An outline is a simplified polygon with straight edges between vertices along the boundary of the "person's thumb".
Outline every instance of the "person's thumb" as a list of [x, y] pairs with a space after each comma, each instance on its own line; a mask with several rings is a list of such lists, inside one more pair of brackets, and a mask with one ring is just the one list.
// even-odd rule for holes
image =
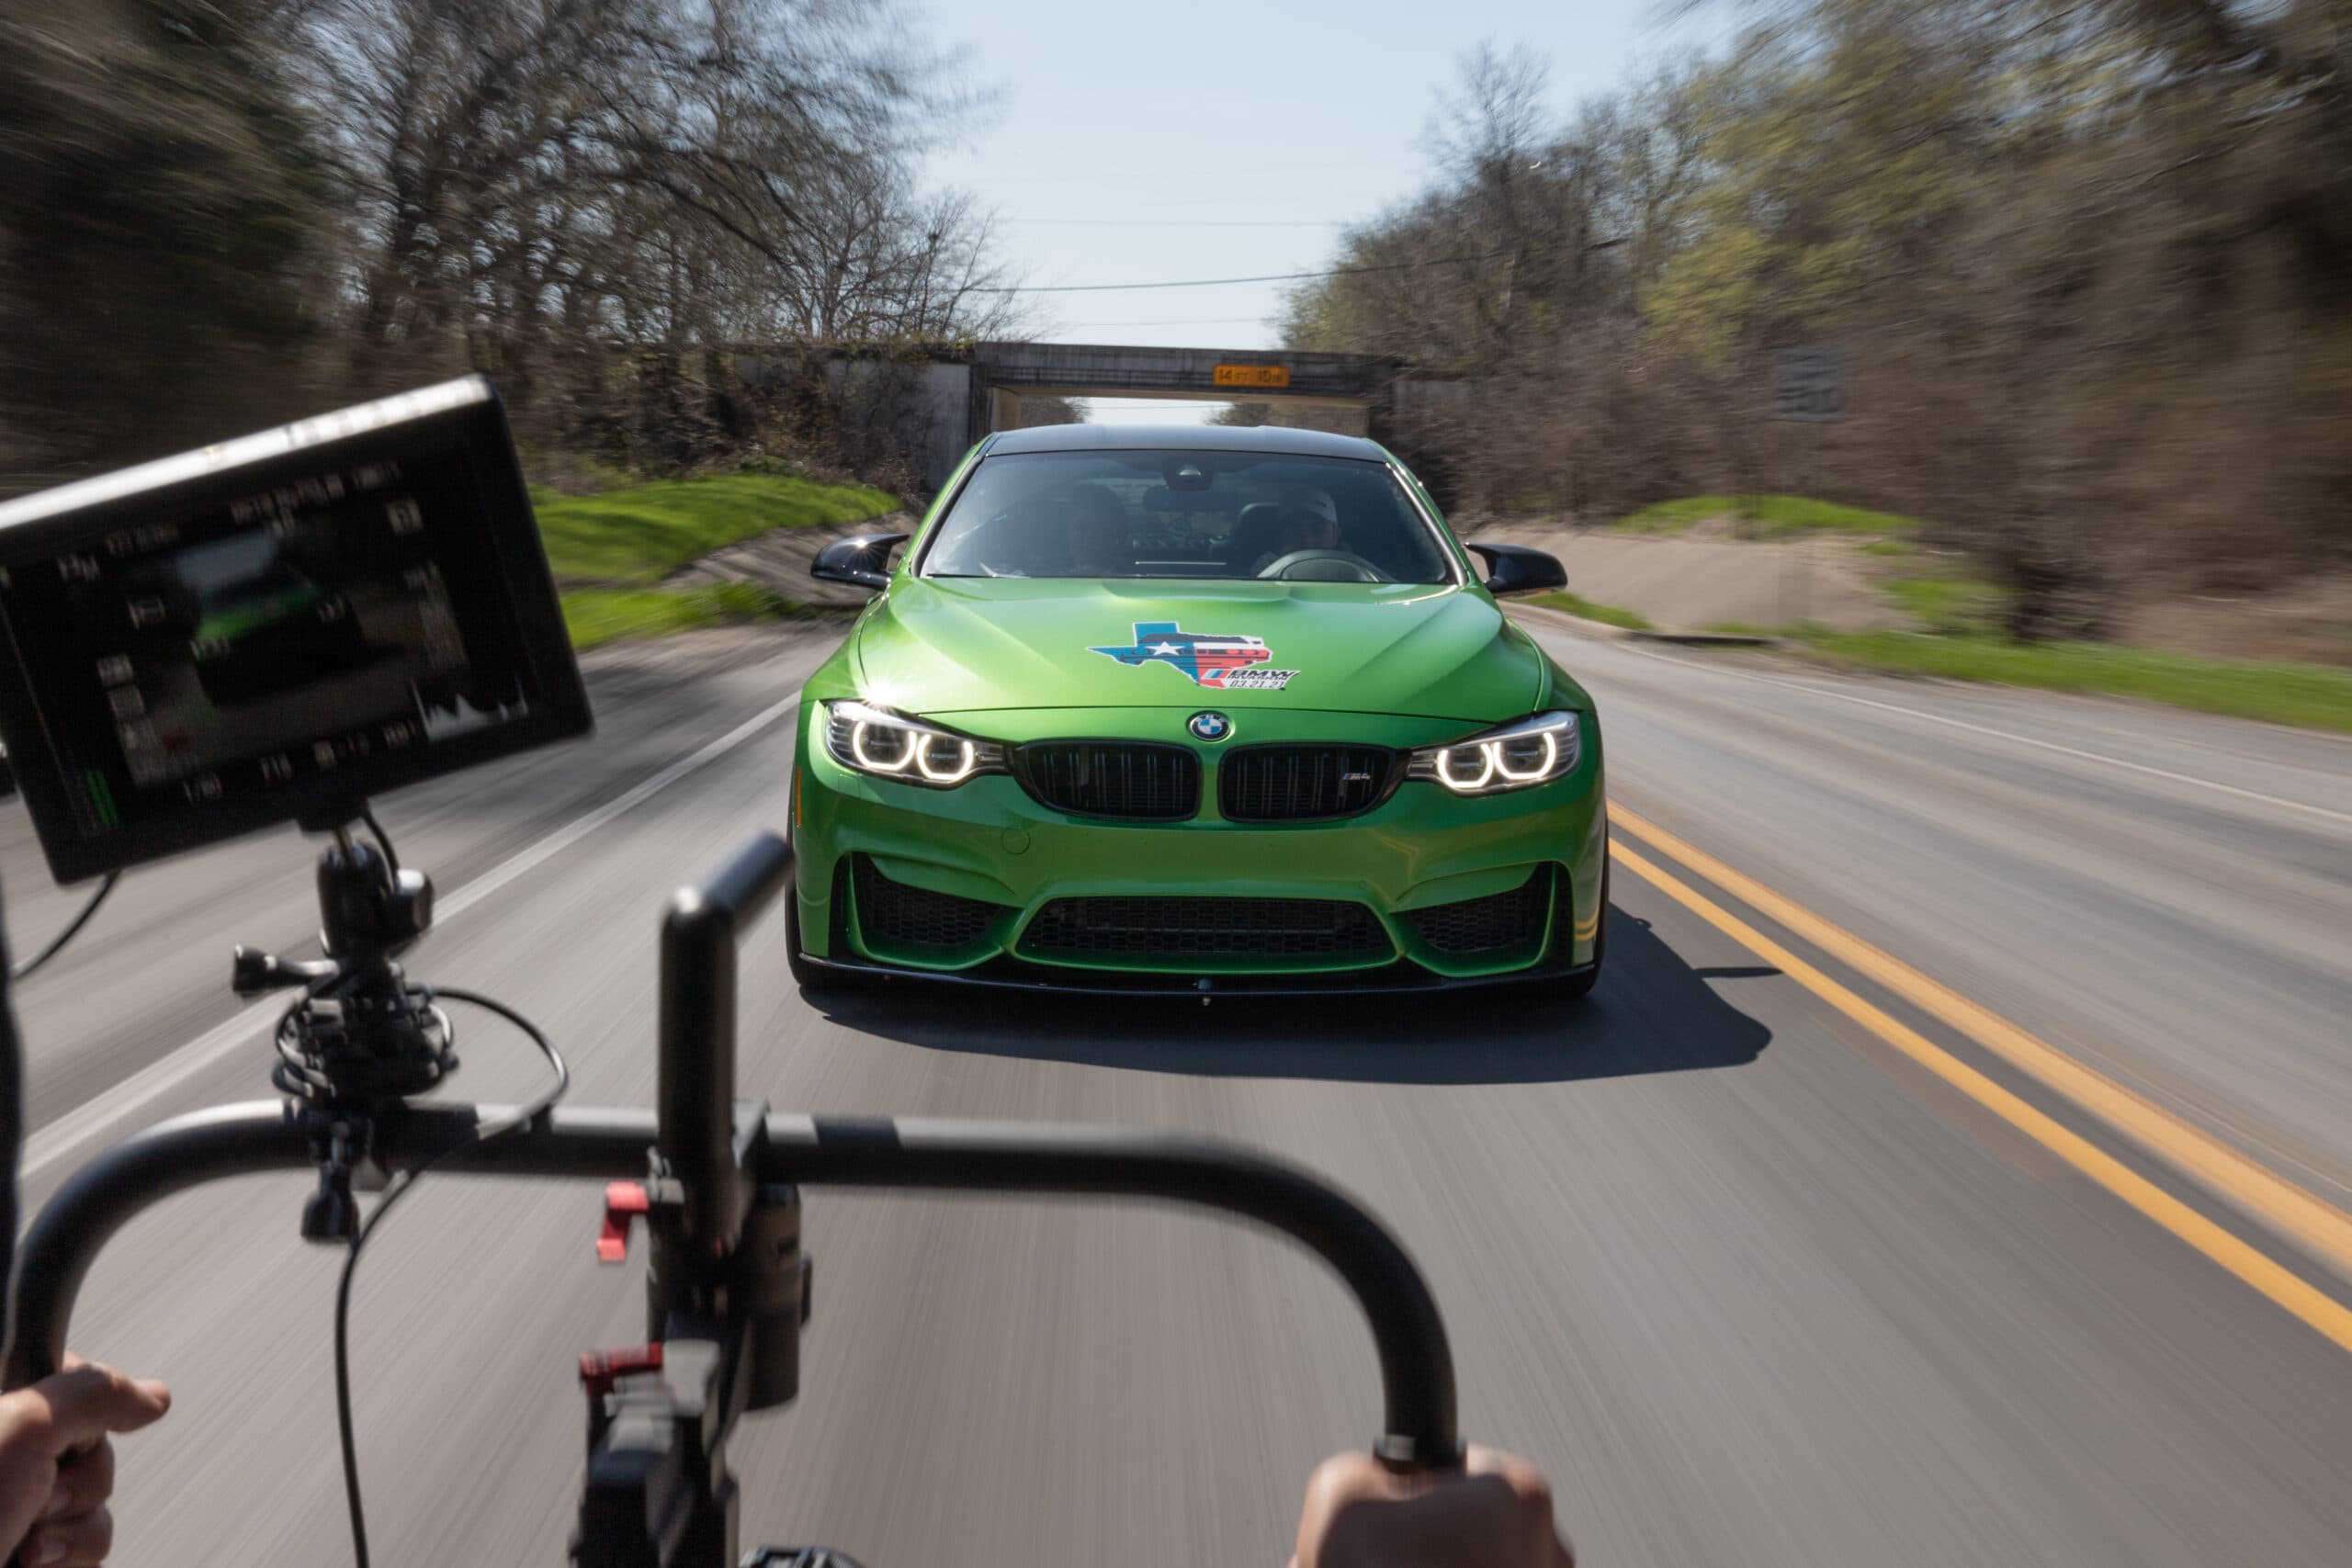
[[83, 1362], [41, 1381], [30, 1390], [43, 1399], [49, 1407], [51, 1450], [59, 1455], [86, 1447], [109, 1433], [136, 1431], [161, 1418], [171, 1406], [170, 1390], [159, 1381], [133, 1379], [103, 1365]]

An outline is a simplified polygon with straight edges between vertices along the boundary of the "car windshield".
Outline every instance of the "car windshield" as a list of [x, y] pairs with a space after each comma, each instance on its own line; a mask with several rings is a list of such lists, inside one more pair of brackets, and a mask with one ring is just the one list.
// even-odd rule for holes
[[1449, 558], [1393, 474], [1377, 461], [1220, 451], [1141, 451], [1012, 454], [986, 457], [938, 525], [922, 568], [925, 575], [957, 577], [1257, 579], [1275, 581], [1436, 584], [1454, 580]]

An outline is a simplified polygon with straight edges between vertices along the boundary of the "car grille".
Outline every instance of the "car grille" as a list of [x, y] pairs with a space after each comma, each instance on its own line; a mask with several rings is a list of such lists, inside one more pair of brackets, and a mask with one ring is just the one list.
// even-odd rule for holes
[[1019, 945], [1023, 953], [1040, 955], [1127, 955], [1232, 957], [1306, 957], [1374, 961], [1393, 956], [1393, 944], [1376, 918], [1362, 904], [1333, 900], [1204, 897], [1099, 897], [1060, 898], [1048, 903], [1031, 922]]
[[867, 856], [854, 856], [856, 911], [861, 931], [870, 945], [944, 949], [967, 947], [983, 939], [1005, 907], [914, 886], [890, 879]]
[[1200, 767], [1194, 753], [1182, 746], [1109, 741], [1047, 741], [1021, 746], [1016, 752], [1019, 778], [1031, 795], [1053, 809], [1078, 815], [1154, 820], [1176, 820], [1193, 817], [1199, 807]]
[[1544, 938], [1554, 874], [1550, 867], [1540, 867], [1516, 890], [1407, 911], [1401, 916], [1423, 942], [1439, 954], [1464, 957], [1533, 949]]
[[1385, 798], [1396, 763], [1396, 754], [1383, 748], [1331, 745], [1284, 745], [1242, 748], [1225, 754], [1219, 764], [1218, 809], [1227, 819], [1242, 822], [1295, 821], [1348, 817], [1368, 809]]

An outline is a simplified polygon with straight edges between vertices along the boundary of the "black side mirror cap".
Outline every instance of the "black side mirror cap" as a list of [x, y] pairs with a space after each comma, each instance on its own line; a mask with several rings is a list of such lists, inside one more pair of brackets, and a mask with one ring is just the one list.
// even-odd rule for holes
[[1555, 556], [1532, 547], [1498, 542], [1469, 542], [1465, 547], [1484, 558], [1489, 573], [1483, 585], [1495, 596], [1565, 589], [1567, 580], [1563, 565]]
[[910, 536], [904, 533], [881, 533], [846, 536], [823, 547], [811, 564], [811, 577], [819, 581], [836, 581], [879, 591], [889, 586], [888, 558], [892, 551]]

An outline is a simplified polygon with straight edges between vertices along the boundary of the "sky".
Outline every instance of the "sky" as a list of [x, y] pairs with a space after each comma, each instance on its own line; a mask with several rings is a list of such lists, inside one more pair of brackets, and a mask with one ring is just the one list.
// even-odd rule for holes
[[[1524, 40], [1552, 60], [1550, 103], [1558, 114], [1710, 38], [1722, 18], [1668, 24], [1659, 0], [931, 0], [933, 45], [961, 51], [961, 80], [995, 96], [994, 107], [961, 145], [933, 161], [932, 181], [969, 190], [998, 217], [1001, 253], [1028, 285], [1129, 284], [1307, 271], [1331, 264], [1339, 228], [1411, 197], [1433, 177], [1426, 134], [1438, 91], [1453, 83], [1457, 57], [1488, 37], [1504, 47]], [[1027, 295], [1037, 338], [1053, 342], [1272, 348], [1283, 285], [1272, 283]], [[1127, 408], [1097, 403], [1095, 418], [1191, 418], [1189, 406], [1161, 401]]]

